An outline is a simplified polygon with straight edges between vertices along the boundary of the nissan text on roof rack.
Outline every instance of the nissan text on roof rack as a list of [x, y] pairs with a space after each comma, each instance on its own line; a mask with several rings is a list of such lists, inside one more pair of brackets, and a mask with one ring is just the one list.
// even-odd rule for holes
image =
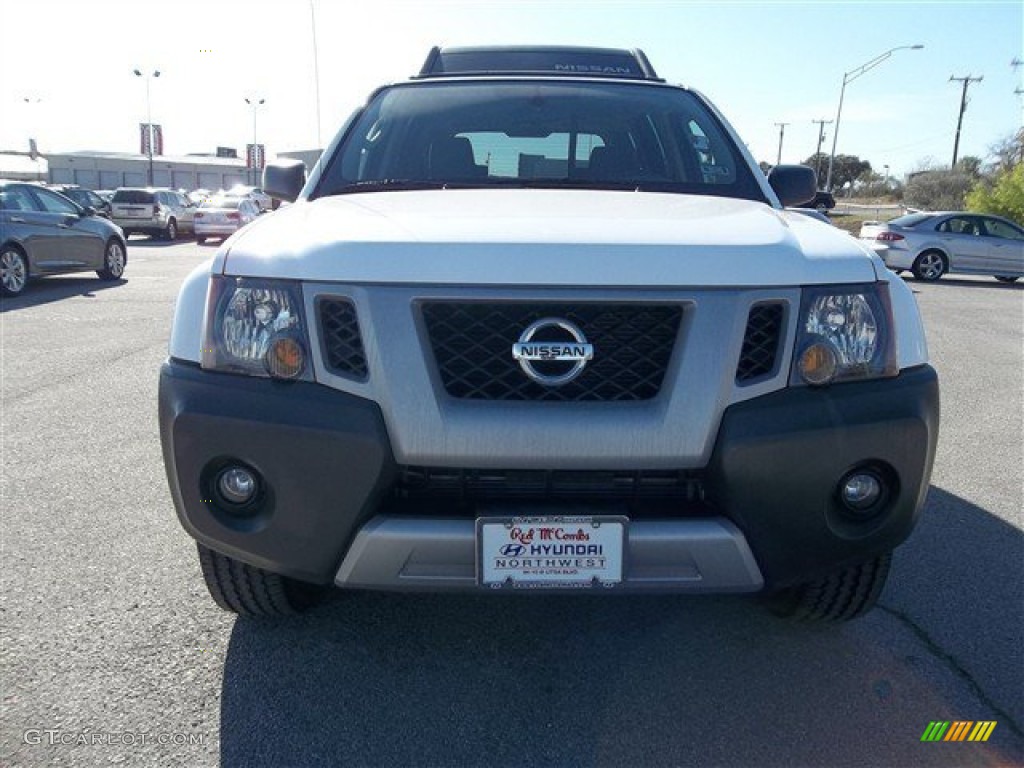
[[661, 80], [642, 52], [591, 48], [434, 48], [417, 77], [377, 89], [341, 129], [310, 174], [295, 160], [268, 165], [263, 189], [292, 204], [260, 218], [223, 244], [182, 286], [160, 380], [159, 419], [165, 465], [178, 518], [197, 543], [202, 574], [216, 603], [246, 616], [287, 614], [310, 606], [327, 588], [481, 592], [760, 593], [780, 615], [823, 620], [851, 619], [873, 607], [885, 582], [893, 549], [911, 533], [926, 496], [937, 438], [938, 388], [912, 292], [868, 248], [831, 226], [786, 209], [816, 195], [813, 170], [779, 165], [766, 179], [725, 119], [702, 94]]

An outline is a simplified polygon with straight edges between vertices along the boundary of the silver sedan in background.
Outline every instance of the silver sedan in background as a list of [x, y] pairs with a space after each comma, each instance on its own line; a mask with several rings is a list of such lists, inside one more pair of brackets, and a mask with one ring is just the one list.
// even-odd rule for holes
[[201, 244], [209, 237], [226, 238], [257, 218], [261, 213], [255, 202], [247, 197], [227, 196], [216, 196], [204, 200], [194, 215], [194, 224], [197, 243]]
[[889, 268], [897, 272], [909, 269], [919, 281], [936, 281], [946, 272], [991, 275], [1004, 282], [1012, 282], [1024, 275], [1024, 229], [1009, 220], [992, 215], [963, 212], [910, 213], [887, 222], [868, 221], [862, 225], [859, 237], [876, 252]]

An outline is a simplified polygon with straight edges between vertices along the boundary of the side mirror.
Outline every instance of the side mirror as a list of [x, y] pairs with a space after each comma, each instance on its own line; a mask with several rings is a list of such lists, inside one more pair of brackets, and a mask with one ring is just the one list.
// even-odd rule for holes
[[769, 183], [784, 207], [799, 207], [814, 200], [817, 193], [817, 179], [814, 170], [808, 166], [798, 165], [781, 165], [773, 167], [768, 175]]
[[93, 207], [89, 206], [84, 206], [82, 210], [82, 215], [87, 217], [96, 215], [96, 211]]
[[293, 159], [279, 159], [267, 164], [263, 173], [263, 189], [270, 197], [292, 202], [297, 198], [306, 182], [306, 166], [301, 160]]

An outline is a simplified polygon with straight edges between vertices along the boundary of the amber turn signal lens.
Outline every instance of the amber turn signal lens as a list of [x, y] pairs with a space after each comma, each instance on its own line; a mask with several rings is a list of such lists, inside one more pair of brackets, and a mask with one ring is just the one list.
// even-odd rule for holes
[[810, 385], [819, 386], [828, 384], [835, 378], [838, 366], [838, 360], [835, 350], [830, 344], [822, 342], [816, 342], [805, 349], [798, 360], [798, 368], [803, 379]]
[[305, 353], [300, 343], [294, 339], [286, 336], [282, 336], [272, 340], [266, 353], [265, 360], [266, 367], [271, 376], [276, 378], [293, 379], [298, 377], [302, 372], [304, 365]]

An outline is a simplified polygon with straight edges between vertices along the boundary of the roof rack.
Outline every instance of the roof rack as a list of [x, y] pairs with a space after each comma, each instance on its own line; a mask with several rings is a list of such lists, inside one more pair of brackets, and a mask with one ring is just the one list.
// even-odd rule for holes
[[434, 46], [416, 78], [441, 77], [455, 75], [553, 74], [586, 77], [601, 77], [663, 81], [658, 78], [645, 54], [640, 50], [582, 47], [550, 46], [439, 47]]

